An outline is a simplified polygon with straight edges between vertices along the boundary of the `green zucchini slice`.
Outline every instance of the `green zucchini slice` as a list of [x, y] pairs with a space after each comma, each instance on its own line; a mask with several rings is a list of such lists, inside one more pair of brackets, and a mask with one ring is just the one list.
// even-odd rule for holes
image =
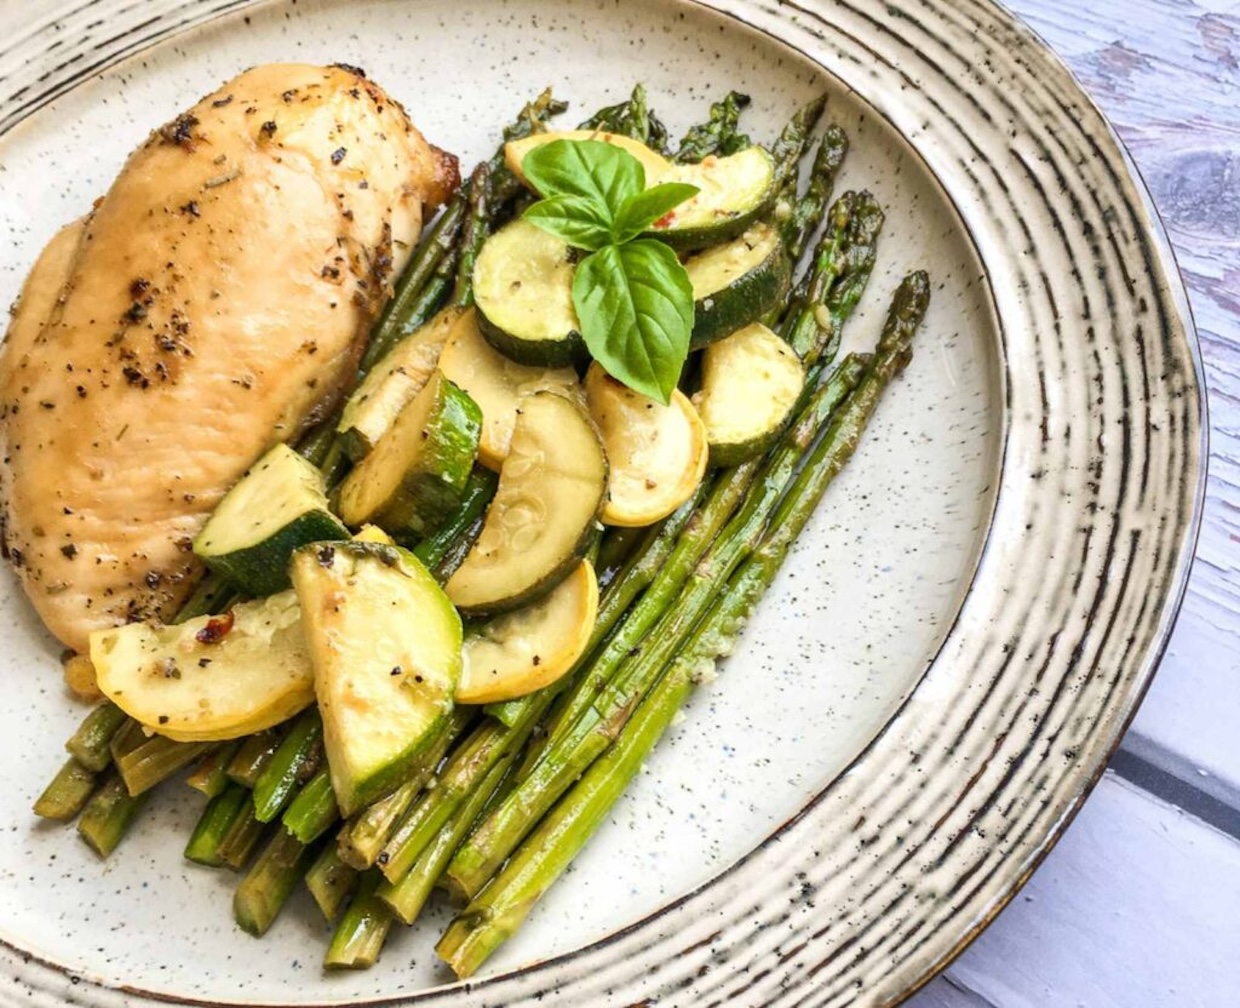
[[428, 382], [436, 369], [440, 352], [450, 331], [462, 312], [461, 307], [449, 306], [438, 313], [423, 326], [395, 346], [366, 377], [349, 398], [343, 410], [337, 427], [345, 454], [356, 463], [370, 452], [394, 422], [404, 407]]
[[705, 428], [710, 447], [711, 465], [732, 466], [757, 456], [769, 449], [785, 425], [801, 393], [804, 382], [803, 368], [795, 352], [775, 333], [761, 323], [755, 323], [705, 348], [702, 361], [702, 387], [693, 399]]
[[607, 481], [607, 462], [599, 435], [583, 410], [570, 400], [552, 392], [538, 392], [526, 398], [520, 406], [509, 453], [500, 472], [499, 484], [478, 539], [445, 587], [448, 596], [464, 614], [473, 617], [494, 615], [515, 609], [545, 595], [569, 573], [585, 553], [596, 534]]
[[405, 407], [372, 451], [350, 473], [340, 488], [339, 511], [345, 523], [354, 527], [372, 521], [391, 532], [409, 530], [421, 534], [435, 527], [454, 511], [461, 498], [477, 453], [483, 415], [475, 402], [457, 386], [437, 371], [425, 386]]
[[552, 684], [570, 670], [589, 644], [597, 615], [599, 591], [594, 569], [589, 560], [581, 559], [574, 570], [550, 592], [536, 602], [473, 627], [464, 640], [462, 672], [457, 686], [456, 701], [463, 704], [485, 704], [511, 700]]
[[286, 590], [268, 598], [240, 603], [223, 615], [199, 617], [173, 626], [144, 622], [93, 632], [90, 643], [90, 656], [101, 690], [126, 713], [154, 732], [178, 741], [216, 741], [242, 737], [285, 721], [314, 701], [314, 678], [295, 593]]
[[661, 182], [684, 182], [698, 186], [699, 192], [655, 223], [648, 233], [681, 250], [700, 248], [726, 241], [742, 233], [769, 209], [776, 196], [775, 165], [771, 155], [761, 146], [751, 146], [726, 157], [710, 156], [699, 163], [674, 165], [656, 181]]
[[584, 359], [586, 352], [572, 300], [572, 287], [576, 258], [568, 243], [519, 218], [509, 223], [487, 239], [480, 250], [473, 271], [474, 293], [480, 331], [491, 345], [514, 361], [531, 366], [562, 367]]
[[695, 298], [695, 316], [690, 347], [699, 349], [763, 317], [782, 302], [788, 293], [791, 277], [791, 267], [777, 230], [769, 225], [759, 222], [731, 241], [711, 248], [688, 259], [685, 264]]
[[350, 543], [308, 545], [293, 555], [292, 572], [314, 674], [315, 688], [323, 721], [325, 747], [336, 799], [344, 816], [392, 791], [403, 782], [442, 722], [450, 713], [461, 664], [462, 625], [458, 614], [424, 566], [405, 550], [374, 543]]
[[322, 474], [310, 462], [283, 443], [272, 448], [225, 495], [193, 543], [193, 551], [214, 571], [245, 595], [256, 597], [270, 595], [289, 587], [288, 559], [296, 548], [308, 542], [348, 538], [347, 530], [328, 508]]
[[519, 405], [523, 397], [540, 390], [556, 391], [569, 396], [580, 395], [580, 384], [575, 369], [567, 367], [559, 368], [535, 367], [517, 363], [495, 349], [486, 341], [479, 330], [476, 312], [469, 311], [459, 319], [443, 349], [439, 367], [448, 378], [467, 392], [481, 408], [482, 428], [479, 445], [479, 462], [497, 472], [508, 454]]

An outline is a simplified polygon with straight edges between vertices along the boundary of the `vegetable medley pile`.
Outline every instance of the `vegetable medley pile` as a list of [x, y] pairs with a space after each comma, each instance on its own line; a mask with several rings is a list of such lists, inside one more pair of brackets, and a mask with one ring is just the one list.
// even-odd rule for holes
[[604, 818], [689, 693], [725, 655], [833, 476], [850, 457], [882, 391], [904, 367], [929, 298], [925, 274], [911, 274], [897, 290], [877, 349], [834, 362], [841, 329], [873, 270], [882, 212], [870, 194], [849, 192], [827, 205], [848, 141], [835, 126], [812, 138], [823, 100], [798, 112], [768, 149], [738, 132], [745, 96], [732, 92], [673, 150], [642, 89], [573, 130], [550, 132], [546, 122], [565, 107], [545, 93], [523, 110], [495, 157], [479, 166], [428, 231], [371, 338], [356, 388], [340, 412], [293, 447], [278, 444], [231, 489], [192, 545], [212, 572], [175, 624], [135, 623], [92, 635], [90, 658], [106, 698], [69, 742], [70, 759], [35, 806], [40, 816], [78, 820], [80, 834], [103, 857], [113, 851], [153, 786], [192, 765], [188, 782], [210, 798], [185, 851], [197, 863], [245, 872], [233, 902], [238, 925], [261, 935], [302, 879], [334, 930], [324, 965], [355, 968], [373, 964], [395, 919], [411, 924], [437, 885], [465, 904], [437, 948], [460, 977], [472, 974], [515, 929]]

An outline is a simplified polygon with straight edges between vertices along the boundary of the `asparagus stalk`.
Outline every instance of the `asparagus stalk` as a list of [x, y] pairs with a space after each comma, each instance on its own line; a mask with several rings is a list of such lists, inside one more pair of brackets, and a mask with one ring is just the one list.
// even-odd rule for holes
[[303, 844], [310, 844], [340, 820], [340, 814], [332, 786], [328, 768], [322, 767], [301, 789], [285, 810], [282, 821], [286, 829]]
[[221, 845], [235, 823], [245, 812], [250, 798], [248, 789], [235, 783], [228, 782], [223, 790], [209, 801], [199, 819], [184, 850], [184, 855], [188, 860], [211, 867], [221, 867], [226, 863], [220, 856]]
[[559, 877], [601, 823], [676, 714], [704, 667], [730, 651], [741, 626], [774, 578], [792, 542], [803, 528], [827, 486], [855, 451], [862, 432], [883, 391], [906, 364], [911, 351], [911, 338], [926, 310], [929, 289], [924, 273], [909, 276], [897, 292], [877, 353], [859, 385], [840, 410], [780, 506], [763, 541], [732, 578], [728, 590], [717, 597], [686, 643], [604, 756], [593, 764], [477, 898], [453, 921], [436, 950], [461, 978], [472, 975], [491, 953], [516, 931], [536, 902]]
[[364, 969], [376, 963], [392, 922], [392, 912], [374, 893], [381, 879], [379, 872], [371, 871], [362, 875], [355, 894], [335, 931], [324, 959], [324, 967], [328, 969]]
[[197, 585], [194, 592], [177, 613], [176, 622], [183, 622], [204, 615], [221, 612], [237, 597], [236, 592], [221, 578], [213, 574], [207, 574]]
[[[131, 795], [138, 795], [155, 786], [215, 748], [215, 742], [179, 742], [157, 735], [142, 739], [138, 744], [115, 756], [116, 767]], [[143, 732], [139, 728], [136, 735], [141, 736]]]
[[[719, 533], [717, 541], [695, 563], [673, 598], [658, 606], [660, 616], [651, 634], [642, 633], [643, 646], [627, 651], [615, 664], [589, 706], [573, 721], [563, 720], [563, 731], [547, 745], [540, 759], [506, 798], [484, 820], [455, 854], [446, 874], [456, 889], [470, 897], [476, 894], [548, 809], [613, 741], [632, 712], [714, 600], [732, 571], [754, 548], [783, 491], [792, 478], [807, 446], [858, 380], [860, 367], [844, 367], [813, 395], [792, 429], [786, 434], [752, 484], [743, 503]], [[635, 612], [644, 606], [653, 588], [646, 593]]]
[[440, 736], [427, 747], [416, 769], [406, 781], [392, 794], [361, 811], [346, 823], [338, 838], [338, 852], [344, 862], [359, 870], [373, 866], [396, 826], [418, 795], [432, 778], [448, 749], [473, 720], [474, 714], [470, 709], [457, 708], [453, 712]]
[[675, 156], [675, 160], [681, 162], [699, 162], [711, 155], [729, 155], [749, 146], [751, 142], [748, 136], [739, 132], [738, 127], [740, 114], [751, 102], [750, 96], [731, 90], [722, 101], [712, 104], [707, 122], [693, 126], [687, 131]]
[[327, 921], [335, 920], [355, 889], [359, 878], [359, 871], [342, 861], [335, 846], [327, 843], [306, 873], [305, 883], [313, 899]]
[[242, 871], [250, 860], [267, 832], [266, 824], [259, 821], [255, 815], [252, 795], [248, 795], [241, 810], [228, 826], [227, 831], [223, 833], [217, 849], [216, 856], [220, 864], [235, 871]]
[[392, 297], [388, 302], [375, 326], [361, 362], [360, 371], [365, 374], [397, 343], [417, 329], [409, 321], [428, 283], [455, 243], [465, 216], [465, 201], [458, 192], [446, 206], [424, 237], [412, 259], [401, 274]]
[[625, 136], [645, 144], [649, 143], [651, 128], [650, 113], [645, 86], [639, 82], [633, 89], [629, 98], [620, 103], [602, 108], [583, 122], [579, 128], [585, 130], [600, 130]]
[[240, 740], [221, 745], [208, 753], [199, 761], [195, 769], [186, 779], [186, 784], [210, 798], [216, 797], [223, 792], [230, 782], [227, 771], [229, 765], [241, 746]]
[[820, 219], [830, 194], [830, 181], [836, 176], [848, 149], [848, 138], [841, 128], [831, 124], [826, 129], [819, 143], [805, 193], [797, 199], [780, 227], [781, 236], [792, 262], [797, 262], [803, 253], [808, 236], [812, 233], [814, 224]]
[[254, 796], [255, 816], [262, 822], [272, 822], [293, 798], [298, 788], [316, 773], [322, 760], [322, 720], [316, 707], [311, 707], [299, 716], [254, 784]]
[[106, 858], [120, 842], [131, 823], [140, 811], [146, 800], [145, 794], [135, 796], [130, 794], [119, 774], [112, 769], [85, 806], [78, 821], [78, 831], [83, 840], [101, 857]]
[[86, 717], [65, 747], [78, 763], [87, 769], [96, 772], [101, 772], [112, 762], [111, 741], [118, 731], [128, 720], [128, 715], [113, 703], [108, 701], [94, 708]]
[[458, 509], [444, 524], [424, 538], [412, 551], [429, 569], [436, 570], [446, 555], [464, 536], [466, 532], [484, 513], [494, 495], [498, 480], [497, 474], [480, 466], [476, 466], [469, 476]]
[[83, 809], [93, 793], [98, 782], [97, 774], [80, 763], [76, 758], [71, 756], [64, 764], [36, 801], [32, 809], [39, 817], [63, 821], [71, 820]]
[[550, 693], [538, 694], [540, 703], [530, 705], [531, 715], [512, 728], [489, 718], [451, 755], [435, 786], [427, 791], [409, 810], [400, 821], [376, 861], [385, 878], [394, 883], [403, 878], [421, 853], [500, 761], [519, 752], [537, 719], [549, 704], [552, 697]]
[[777, 191], [784, 192], [789, 181], [796, 179], [800, 161], [811, 140], [811, 134], [826, 105], [826, 96], [822, 95], [809, 102], [792, 116], [771, 148], [771, 153], [775, 162], [776, 174], [775, 183]]
[[252, 789], [263, 772], [272, 759], [283, 737], [285, 729], [274, 728], [255, 733], [245, 738], [226, 767], [226, 774], [231, 780], [248, 788]]
[[274, 921], [298, 882], [303, 878], [313, 858], [312, 848], [302, 843], [282, 828], [277, 828], [270, 840], [234, 893], [233, 907], [235, 920], [242, 929], [255, 936], [262, 936]]
[[517, 752], [507, 753], [500, 759], [422, 851], [402, 878], [395, 884], [385, 879], [377, 890], [377, 895], [405, 925], [413, 923], [462, 840], [508, 777], [516, 760]]
[[473, 291], [472, 274], [475, 261], [489, 230], [488, 224], [492, 217], [489, 201], [491, 190], [490, 167], [487, 162], [482, 162], [474, 169], [468, 184], [466, 202], [466, 215], [460, 238], [460, 252], [454, 287], [449, 304], [467, 308], [473, 304]]

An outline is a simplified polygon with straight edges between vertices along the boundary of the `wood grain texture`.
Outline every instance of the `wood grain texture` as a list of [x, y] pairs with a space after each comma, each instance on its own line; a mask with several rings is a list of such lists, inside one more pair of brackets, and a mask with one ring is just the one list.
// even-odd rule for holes
[[1075, 0], [1013, 0], [1010, 4], [1068, 63], [1126, 143], [1161, 212], [1189, 290], [1207, 373], [1212, 438], [1208, 498], [1193, 572], [1180, 620], [1152, 689], [1124, 746], [1216, 797], [1240, 807], [1240, 747], [1235, 744], [1235, 720], [1240, 711], [1240, 324], [1240, 28], [1240, 3], [1229, 0], [1099, 0], [1083, 5]]
[[1108, 773], [1066, 835], [1019, 896], [942, 977], [906, 1003], [909, 1008], [1067, 1008], [1217, 1008], [1233, 1004], [1240, 981], [1240, 914], [1240, 844]]

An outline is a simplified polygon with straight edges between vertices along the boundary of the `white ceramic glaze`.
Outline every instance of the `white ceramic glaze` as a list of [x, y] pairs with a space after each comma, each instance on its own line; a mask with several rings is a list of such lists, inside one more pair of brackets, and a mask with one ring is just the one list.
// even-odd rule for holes
[[840, 478], [717, 683], [701, 689], [605, 828], [479, 982], [434, 993], [451, 979], [430, 953], [445, 910], [392, 940], [372, 972], [324, 976], [318, 965], [327, 932], [306, 899], [298, 899], [261, 943], [236, 931], [228, 915], [232, 879], [185, 863], [179, 853], [200, 801], [175, 789], [159, 794], [133, 835], [102, 865], [67, 831], [34, 824], [28, 806], [61, 759], [60, 744], [81, 714], [60, 688], [55, 653], [7, 576], [0, 616], [0, 658], [15, 701], [3, 712], [10, 786], [0, 798], [0, 923], [4, 968], [16, 982], [0, 1003], [147, 1004], [147, 997], [299, 1004], [424, 996], [473, 1004], [880, 1004], [912, 990], [1005, 901], [1087, 791], [1150, 676], [1181, 589], [1201, 484], [1201, 411], [1194, 348], [1160, 233], [1108, 130], [1059, 65], [1003, 15], [981, 3], [778, 3], [587, 2], [384, 0], [246, 3], [157, 0], [144, 4], [71, 2], [0, 51], [1, 298], [11, 300], [41, 243], [101, 191], [146, 132], [246, 65], [276, 59], [358, 63], [405, 104], [426, 135], [471, 163], [492, 150], [497, 129], [545, 83], [574, 103], [566, 122], [622, 97], [640, 79], [675, 133], [703, 115], [711, 98], [734, 86], [753, 95], [749, 131], [767, 141], [796, 106], [823, 89], [854, 144], [840, 185], [871, 188], [889, 211], [876, 275], [846, 340], [870, 345], [898, 277], [916, 266], [931, 269], [935, 295], [913, 365], [883, 405], [856, 461]]

